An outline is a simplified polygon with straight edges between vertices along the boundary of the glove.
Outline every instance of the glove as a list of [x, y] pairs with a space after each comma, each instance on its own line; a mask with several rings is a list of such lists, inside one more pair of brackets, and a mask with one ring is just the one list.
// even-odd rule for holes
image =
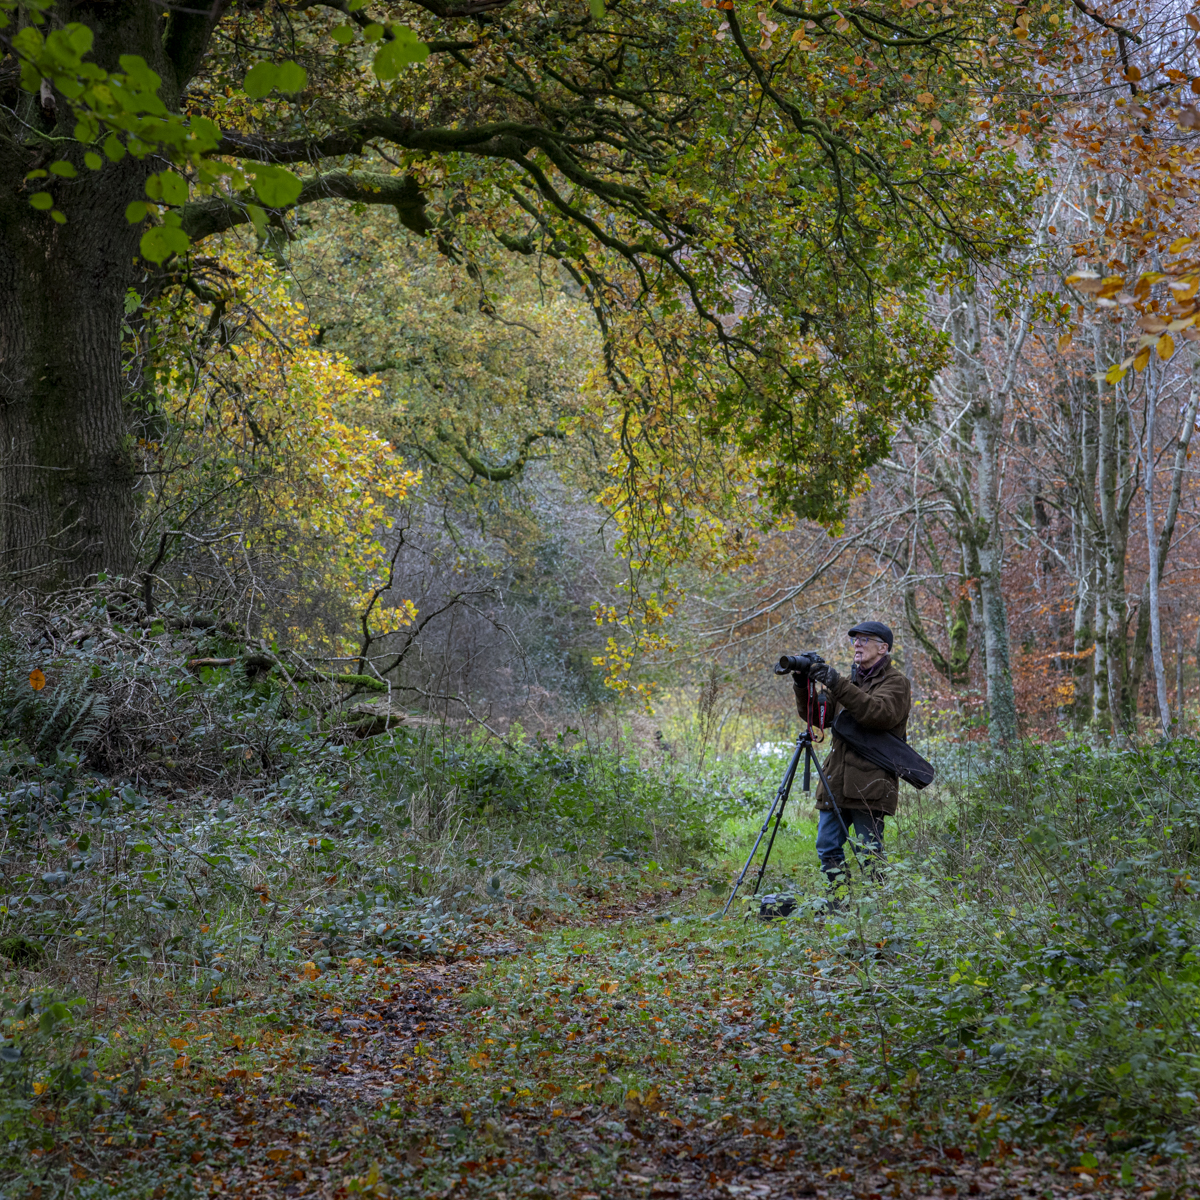
[[809, 673], [811, 678], [818, 683], [823, 685], [830, 690], [834, 690], [840, 681], [840, 677], [837, 671], [830, 665], [825, 662], [814, 666]]

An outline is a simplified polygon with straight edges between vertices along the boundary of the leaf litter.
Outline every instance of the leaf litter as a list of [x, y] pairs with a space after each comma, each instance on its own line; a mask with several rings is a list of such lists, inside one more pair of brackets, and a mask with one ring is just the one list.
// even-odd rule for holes
[[[187, 1021], [130, 1003], [93, 1014], [118, 1042], [136, 1042], [146, 1070], [130, 1096], [45, 1152], [70, 1158], [74, 1179], [122, 1193], [132, 1171], [147, 1183], [143, 1195], [290, 1196], [573, 1197], [826, 1197], [832, 1200], [966, 1196], [1181, 1197], [1198, 1193], [1190, 1163], [1150, 1162], [1122, 1182], [1120, 1160], [1057, 1161], [1044, 1151], [986, 1138], [988, 1105], [960, 1114], [925, 1105], [915, 1071], [889, 1087], [871, 1082], [872, 1032], [838, 1013], [839, 995], [854, 984], [854, 967], [816, 948], [812, 923], [714, 923], [685, 912], [705, 902], [677, 888], [669, 920], [661, 921], [664, 895], [577, 897], [580, 913], [565, 924], [547, 912], [513, 924], [502, 942], [485, 926], [474, 948], [410, 961], [351, 958], [329, 969], [279, 972], [256, 1001], [206, 1008]], [[53, 1129], [49, 1105], [40, 1117]]]

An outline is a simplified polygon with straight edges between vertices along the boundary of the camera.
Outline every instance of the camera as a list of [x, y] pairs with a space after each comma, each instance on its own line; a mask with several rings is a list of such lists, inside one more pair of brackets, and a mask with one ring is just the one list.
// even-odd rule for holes
[[780, 657], [778, 665], [774, 669], [777, 675], [792, 673], [806, 676], [814, 666], [825, 661], [821, 655], [815, 652], [808, 652], [798, 655], [784, 655]]

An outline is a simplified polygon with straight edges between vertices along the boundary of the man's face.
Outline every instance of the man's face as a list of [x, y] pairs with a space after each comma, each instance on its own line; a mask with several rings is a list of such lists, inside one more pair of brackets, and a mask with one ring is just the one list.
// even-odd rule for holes
[[853, 661], [860, 670], [868, 670], [887, 654], [888, 650], [886, 643], [876, 637], [868, 635], [856, 635], [851, 638], [853, 649]]

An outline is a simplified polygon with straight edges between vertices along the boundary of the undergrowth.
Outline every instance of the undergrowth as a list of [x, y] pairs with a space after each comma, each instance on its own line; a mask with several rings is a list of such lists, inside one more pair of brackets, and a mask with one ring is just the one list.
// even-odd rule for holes
[[[209, 1078], [202, 1022], [224, 1020], [222, 1071], [281, 1087], [322, 1044], [312, 1025], [331, 981], [349, 972], [467, 956], [484, 944], [523, 954], [531, 927], [554, 953], [486, 969], [461, 1004], [477, 1021], [446, 1053], [471, 1104], [566, 1099], [612, 1105], [658, 1088], [698, 1121], [768, 1120], [774, 1129], [882, 1120], [882, 1128], [935, 1125], [981, 1158], [1021, 1143], [1065, 1144], [1122, 1179], [1140, 1154], [1185, 1154], [1192, 1143], [1200, 1075], [1196, 862], [1200, 849], [1200, 751], [1191, 740], [1124, 752], [1078, 744], [1019, 750], [1006, 759], [952, 774], [918, 801], [910, 792], [889, 832], [889, 865], [879, 881], [856, 879], [841, 912], [803, 902], [788, 921], [712, 923], [774, 789], [774, 762], [748, 757], [699, 771], [661, 757], [650, 761], [577, 731], [507, 743], [424, 725], [357, 739], [327, 687], [281, 686], [240, 669], [188, 669], [189, 654], [246, 651], [227, 630], [124, 627], [118, 641], [40, 645], [19, 628], [1, 639], [0, 940], [5, 1011], [0, 1053], [0, 1180], [66, 1172], [70, 1139], [152, 1120], [137, 1097]], [[671, 999], [651, 1020], [641, 1009], [613, 1009], [584, 1058], [548, 1032], [570, 977], [573, 996], [618, 997], [650, 980]], [[806, 807], [797, 796], [764, 886], [820, 898]], [[628, 917], [589, 933], [596, 906], [640, 898], [645, 921], [663, 921], [668, 942], [642, 947]], [[703, 1069], [680, 1058], [678, 1046], [714, 1044]], [[765, 1056], [748, 1083], [736, 1055]], [[514, 1052], [492, 1052], [503, 1025]], [[423, 1086], [451, 1078], [425, 1066]]]

